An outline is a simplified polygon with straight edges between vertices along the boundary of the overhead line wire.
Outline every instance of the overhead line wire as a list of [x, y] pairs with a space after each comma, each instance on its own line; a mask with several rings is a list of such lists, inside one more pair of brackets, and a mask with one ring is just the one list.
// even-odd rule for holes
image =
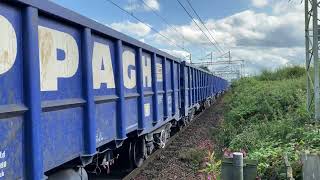
[[148, 24], [146, 23], [142, 20], [136, 16], [132, 13], [126, 10], [119, 5], [113, 1], [111, 0], [106, 0], [118, 8], [126, 13], [131, 16], [138, 21], [142, 23], [151, 29], [158, 34], [164, 38], [168, 40], [174, 45], [186, 51], [190, 54], [190, 53], [186, 48], [182, 47], [181, 46], [177, 44], [169, 38], [164, 35], [161, 33], [159, 31]]
[[204, 34], [204, 32], [198, 24], [194, 19], [193, 17], [185, 7], [180, 1], [181, 0], [177, 0], [180, 5], [192, 20], [196, 25], [199, 29], [205, 36], [209, 41], [220, 53], [224, 53], [224, 52], [220, 50], [216, 44], [214, 44], [206, 34], [205, 32]]
[[[157, 16], [164, 22], [173, 30], [180, 35], [181, 35], [182, 39], [185, 41], [187, 41], [182, 33], [178, 31], [178, 29], [172, 25], [171, 26], [167, 19], [160, 15], [154, 8], [149, 6], [145, 1], [146, 0], [139, 0], [146, 6]], [[204, 47], [200, 47], [206, 51], [208, 51], [208, 49]], [[189, 40], [188, 42], [190, 42]], [[191, 43], [192, 45], [192, 42]]]
[[174, 26], [170, 25], [170, 23], [163, 17], [158, 13], [156, 11], [153, 7], [150, 7], [147, 3], [146, 4], [144, 0], [140, 0], [143, 4], [149, 8], [152, 12], [160, 18], [161, 18], [163, 22], [165, 22], [168, 26], [179, 34], [180, 34], [183, 39], [184, 41], [185, 39], [184, 37], [183, 34], [180, 33]]
[[224, 50], [223, 49], [219, 44], [215, 38], [214, 38], [212, 34], [207, 27], [202, 19], [197, 12], [193, 7], [190, 1], [188, 0], [186, 0], [189, 5], [200, 21], [205, 28], [208, 32], [211, 37], [217, 44], [218, 47], [219, 45], [219, 47], [222, 51], [226, 51]]

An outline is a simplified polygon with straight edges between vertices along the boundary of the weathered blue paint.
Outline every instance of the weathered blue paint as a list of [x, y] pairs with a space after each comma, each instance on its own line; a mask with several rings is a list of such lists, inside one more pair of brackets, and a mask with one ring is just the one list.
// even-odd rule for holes
[[207, 84], [206, 79], [206, 75], [207, 74], [203, 73], [203, 97], [204, 101], [206, 98], [206, 91], [207, 85], [206, 82]]
[[200, 84], [201, 86], [200, 82], [201, 84], [200, 72], [202, 71], [196, 70], [196, 86], [197, 92], [196, 90], [197, 99], [197, 103], [201, 101], [200, 90]]
[[117, 140], [122, 140], [126, 138], [126, 132], [125, 105], [124, 89], [123, 76], [122, 71], [123, 73], [122, 54], [123, 50], [122, 49], [122, 41], [120, 40], [116, 40], [115, 57], [115, 63], [117, 71], [115, 71], [115, 76], [116, 92], [118, 96], [117, 105], [117, 117], [116, 124], [117, 130], [116, 128], [117, 136]]
[[150, 132], [152, 131], [154, 126], [153, 121], [153, 112], [154, 114], [153, 109], [154, 109], [153, 106], [153, 95], [151, 94], [147, 95], [145, 95], [144, 99], [144, 103], [149, 105], [148, 111], [148, 115], [147, 113], [144, 113], [144, 117], [143, 120], [144, 118], [145, 128], [145, 132], [148, 133], [146, 132]]
[[189, 92], [189, 87], [188, 82], [189, 84], [189, 78], [188, 69], [185, 62], [182, 62], [180, 67], [181, 67], [180, 75], [181, 83], [180, 82], [181, 88], [181, 103], [182, 108], [181, 108], [183, 116], [187, 116], [188, 115], [188, 111], [189, 103], [188, 104], [189, 99], [188, 90]]
[[196, 70], [197, 77], [196, 75], [196, 77], [197, 81], [196, 79], [197, 86], [196, 84], [197, 88], [197, 94], [196, 92], [197, 98], [197, 102], [198, 104], [201, 100], [200, 93], [200, 82], [201, 84], [200, 75], [200, 71], [198, 70]]
[[[96, 132], [96, 140], [97, 148], [113, 140], [117, 139], [116, 134], [117, 114], [119, 113], [117, 110], [118, 103], [117, 102], [119, 98], [118, 94], [116, 92], [116, 88], [107, 88], [108, 85], [102, 84], [100, 89], [94, 89], [93, 92], [95, 104], [95, 110]], [[113, 69], [113, 74], [116, 74], [117, 69], [116, 68], [115, 57], [116, 50], [116, 46], [114, 41], [98, 34], [95, 34], [92, 29], [92, 41], [94, 41], [90, 43], [97, 42], [106, 45], [110, 48], [110, 51]], [[108, 111], [105, 110], [108, 109]], [[92, 44], [91, 47], [92, 49]]]
[[[33, 130], [25, 131], [25, 126], [24, 119], [28, 117], [23, 115], [28, 109], [27, 105], [25, 101], [23, 88], [26, 80], [23, 69], [27, 69], [29, 64], [23, 64], [22, 41], [22, 32], [24, 27], [21, 26], [22, 19], [22, 14], [21, 9], [6, 4], [0, 5], [0, 14], [5, 17], [12, 25], [16, 32], [17, 40], [17, 50], [16, 60], [12, 68], [4, 74], [0, 74], [0, 137], [1, 141], [0, 146], [0, 152], [5, 152], [6, 154], [5, 158], [0, 159], [0, 162], [6, 161], [8, 165], [5, 171], [7, 175], [13, 179], [18, 179], [22, 177], [25, 171], [25, 154], [26, 143], [24, 139], [26, 133], [32, 135]], [[31, 116], [31, 111], [28, 112]], [[33, 142], [29, 141], [30, 145]], [[8, 115], [12, 116], [7, 117]]]
[[144, 130], [145, 126], [145, 122], [144, 107], [145, 99], [143, 83], [143, 72], [142, 68], [143, 64], [142, 59], [142, 48], [138, 48], [137, 53], [137, 82], [138, 80], [137, 87], [139, 95], [138, 100], [138, 126], [139, 130]]
[[203, 93], [202, 95], [203, 91], [203, 78], [202, 73], [203, 72], [199, 71], [199, 97], [201, 102], [203, 99]]
[[[113, 141], [119, 142], [127, 138], [127, 134], [138, 130], [141, 135], [151, 132], [171, 121], [187, 115], [193, 107], [210, 96], [223, 91], [228, 86], [226, 81], [187, 63], [182, 64], [178, 59], [163, 52], [61, 7], [45, 0], [17, 0], [0, 2], [0, 15], [8, 20], [16, 33], [17, 41], [17, 52], [14, 63], [7, 72], [0, 74], [0, 94], [0, 139], [5, 141], [0, 144], [0, 152], [6, 151], [5, 160], [8, 164], [5, 170], [5, 179], [42, 179], [43, 173], [82, 156], [93, 156], [97, 150], [102, 151], [106, 147], [112, 147]], [[40, 69], [41, 59], [39, 53], [48, 49], [39, 49], [39, 41], [38, 30], [39, 26], [70, 36], [75, 42], [78, 53], [78, 66], [73, 76], [56, 78], [58, 90], [41, 90], [42, 85]], [[93, 54], [95, 43], [106, 46], [110, 53], [103, 49], [104, 57], [109, 58], [110, 74], [114, 75], [114, 87], [112, 82], [102, 82], [100, 89], [94, 86]], [[132, 52], [135, 56], [134, 65], [124, 63], [127, 58], [122, 55], [127, 50]], [[148, 86], [144, 85], [144, 68], [151, 65], [151, 78], [147, 78]], [[63, 49], [55, 47], [57, 59], [63, 61], [67, 54]], [[136, 76], [135, 86], [129, 87], [124, 84], [125, 78], [132, 78], [132, 74]], [[149, 56], [152, 62], [142, 60]], [[49, 36], [44, 40], [51, 41], [53, 37]], [[101, 70], [106, 69], [105, 65], [101, 65]], [[211, 93], [205, 93], [208, 88]]]
[[139, 116], [138, 109], [138, 96], [136, 96], [134, 97], [126, 98], [125, 106], [126, 112], [125, 114], [126, 118], [126, 133], [129, 133], [138, 129], [140, 129], [140, 130], [142, 129], [138, 128], [138, 118], [139, 120], [138, 114]]
[[156, 53], [152, 53], [151, 60], [152, 66], [151, 64], [152, 78], [152, 90], [154, 94], [153, 95], [153, 123], [156, 124], [159, 120], [159, 116], [158, 99], [158, 91], [157, 74], [156, 65], [157, 61], [157, 57]]
[[196, 69], [193, 69], [193, 77], [192, 75], [193, 79], [193, 97], [194, 101], [193, 99], [193, 105], [195, 105], [196, 104], [198, 100], [197, 95], [197, 81], [198, 83], [197, 78], [197, 73]]
[[165, 80], [164, 66], [164, 58], [160, 56], [157, 56], [157, 63], [160, 69], [157, 69], [157, 73], [159, 73], [159, 80], [157, 80], [157, 90], [158, 97], [157, 95], [158, 103], [158, 115], [159, 121], [163, 120], [165, 119], [164, 115], [165, 116], [164, 112], [165, 108], [164, 100], [165, 98], [164, 84]]
[[187, 66], [186, 65], [187, 71], [186, 69], [187, 74], [188, 88], [188, 97], [189, 105], [188, 107], [193, 105], [192, 92], [192, 77], [191, 68]]
[[163, 76], [164, 74], [163, 83], [164, 81], [163, 85], [165, 93], [164, 94], [164, 119], [168, 118], [169, 116], [169, 111], [168, 94], [168, 82], [167, 82], [170, 78], [167, 77], [167, 61], [166, 57], [164, 57], [163, 62]]
[[82, 154], [84, 147], [84, 143], [82, 134], [83, 130], [83, 119], [84, 109], [78, 106], [78, 107], [57, 110], [53, 110], [41, 113], [42, 126], [42, 130], [41, 139], [43, 152], [44, 171], [47, 171], [73, 159], [77, 157]]
[[171, 111], [173, 116], [175, 115], [176, 111], [176, 93], [175, 91], [176, 87], [175, 89], [176, 83], [175, 84], [176, 80], [176, 77], [174, 63], [173, 61], [170, 61], [170, 72], [171, 86], [172, 94], [171, 92], [172, 97], [171, 95], [172, 107], [172, 111]]
[[206, 97], [210, 96], [209, 90], [210, 86], [210, 82], [209, 77], [210, 79], [209, 75], [206, 74], [206, 84], [205, 82], [206, 86], [206, 88], [205, 92], [206, 90], [205, 95]]
[[115, 139], [116, 139], [116, 122], [117, 110], [116, 112], [117, 102], [113, 100], [112, 101], [106, 102], [98, 102], [96, 105], [95, 110], [95, 114], [97, 126], [96, 131], [96, 141], [97, 147], [99, 147]]
[[203, 83], [204, 77], [203, 79], [203, 74], [204, 73], [200, 72], [200, 100], [203, 101]]
[[196, 103], [197, 102], [196, 89], [197, 85], [196, 87], [197, 82], [196, 79], [197, 79], [196, 74], [196, 69], [192, 68], [191, 69], [192, 73], [191, 75], [192, 79], [191, 77], [192, 83], [192, 105], [194, 106]]
[[83, 63], [84, 61], [82, 68], [83, 72], [84, 86], [83, 91], [85, 101], [86, 100], [84, 113], [85, 111], [84, 122], [84, 134], [83, 132], [84, 138], [84, 156], [93, 156], [96, 152], [96, 128], [95, 113], [95, 109], [93, 87], [93, 82], [92, 61], [91, 63], [92, 55], [92, 50], [91, 41], [92, 43], [91, 30], [88, 28], [84, 28], [83, 32], [82, 33], [82, 43]]
[[181, 106], [180, 97], [180, 64], [173, 62], [174, 85], [173, 89], [174, 91], [174, 115], [177, 120], [180, 116], [180, 110]]
[[29, 48], [23, 48], [23, 52], [24, 56], [23, 60], [25, 80], [24, 88], [25, 100], [28, 110], [25, 114], [24, 128], [25, 132], [25, 151], [24, 155], [25, 159], [25, 168], [26, 179], [43, 179], [43, 174], [42, 151], [40, 141], [41, 124], [40, 114], [41, 116], [40, 93], [40, 85], [39, 76], [40, 74], [39, 65], [38, 48], [39, 50], [38, 41], [38, 31], [37, 27], [38, 21], [38, 10], [32, 7], [26, 7], [23, 12], [23, 46]]

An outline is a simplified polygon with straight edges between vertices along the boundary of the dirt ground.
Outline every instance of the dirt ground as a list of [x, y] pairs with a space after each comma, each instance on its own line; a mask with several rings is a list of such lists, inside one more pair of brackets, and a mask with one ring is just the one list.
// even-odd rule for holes
[[212, 128], [216, 127], [221, 121], [223, 117], [223, 113], [222, 111], [224, 103], [223, 104], [223, 99], [219, 99], [215, 104], [209, 108], [203, 113], [182, 133], [167, 147], [164, 149], [163, 153], [156, 158], [156, 160], [148, 164], [148, 165], [134, 180], [144, 180], [157, 179], [162, 180], [167, 179], [171, 180], [178, 179], [188, 180], [199, 179], [206, 179], [199, 173], [199, 169], [195, 168], [192, 162], [182, 160], [180, 155], [191, 149], [212, 149], [214, 144], [211, 136]]

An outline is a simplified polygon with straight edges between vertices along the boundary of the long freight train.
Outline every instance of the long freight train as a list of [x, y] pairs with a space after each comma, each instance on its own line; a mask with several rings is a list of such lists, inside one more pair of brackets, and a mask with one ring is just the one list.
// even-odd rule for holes
[[[226, 80], [215, 76], [208, 72], [181, 61], [170, 55], [57, 5], [46, 0], [2, 0], [0, 4], [0, 179], [32, 179], [37, 180], [46, 178], [63, 177], [67, 179], [78, 173], [85, 173], [82, 167], [89, 167], [96, 163], [108, 169], [111, 164], [118, 159], [127, 157], [127, 161], [138, 167], [145, 158], [157, 148], [164, 147], [172, 129], [181, 127], [185, 123], [191, 120], [195, 112], [207, 105], [217, 96], [225, 91], [228, 85]], [[121, 151], [126, 151], [129, 153], [122, 156]]]

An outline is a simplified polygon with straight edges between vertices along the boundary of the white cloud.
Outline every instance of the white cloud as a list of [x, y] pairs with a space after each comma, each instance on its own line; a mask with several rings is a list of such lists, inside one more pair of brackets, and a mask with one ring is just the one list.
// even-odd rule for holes
[[258, 8], [260, 8], [264, 7], [268, 5], [268, 0], [251, 0], [253, 5], [254, 6]]
[[227, 39], [231, 35], [234, 39], [233, 43], [228, 45], [243, 46], [252, 46], [285, 47], [290, 47], [301, 46], [303, 43], [303, 29], [304, 17], [300, 15], [296, 12], [290, 12], [284, 13], [280, 15], [269, 15], [265, 13], [257, 13], [251, 10], [247, 10], [242, 12], [218, 21], [208, 21], [208, 25], [212, 28], [219, 32], [228, 32], [220, 35], [224, 37], [221, 39]]
[[126, 34], [136, 36], [140, 38], [145, 36], [149, 34], [151, 32], [151, 28], [150, 27], [148, 27], [152, 25], [148, 25], [148, 26], [140, 22], [136, 23], [128, 21], [123, 21], [125, 22], [112, 23], [110, 26], [115, 29]]
[[241, 57], [241, 58], [246, 60], [245, 64], [247, 71], [251, 74], [256, 74], [260, 72], [265, 69], [272, 70], [288, 65], [302, 65], [304, 62], [304, 49], [303, 47], [291, 48], [279, 48], [268, 47], [264, 48], [242, 48], [234, 49], [232, 52], [235, 57]]
[[[166, 44], [170, 44], [174, 43], [179, 45], [180, 46], [185, 46], [197, 44], [198, 45], [208, 45], [209, 42], [207, 41], [205, 37], [200, 30], [198, 30], [196, 25], [194, 22], [190, 22], [192, 23], [180, 26], [172, 25], [172, 26], [162, 30], [159, 32], [163, 35], [157, 34], [153, 34], [153, 37], [157, 43], [161, 44], [166, 43]], [[169, 40], [161, 35], [167, 36], [170, 40], [170, 42], [167, 41]]]
[[[286, 1], [269, 1], [268, 7], [272, 10], [268, 13], [263, 13], [252, 10], [246, 10], [225, 18], [217, 20], [209, 19], [204, 22], [216, 40], [226, 49], [230, 48], [235, 59], [241, 58], [246, 60], [249, 73], [258, 73], [263, 69], [275, 69], [288, 64], [298, 64], [300, 65], [304, 63], [304, 17], [303, 6], [299, 3], [289, 3]], [[191, 23], [179, 26], [175, 26], [178, 32], [170, 28], [163, 29], [161, 33], [167, 36], [173, 41], [181, 46], [183, 43], [182, 34], [185, 40], [184, 45], [188, 48], [198, 49], [202, 47], [213, 50], [212, 46], [192, 21]], [[159, 44], [169, 44], [168, 40], [156, 34], [150, 35]], [[194, 50], [192, 56], [196, 56]]]
[[159, 4], [158, 0], [142, 0], [145, 2], [143, 2], [136, 0], [131, 0], [125, 7], [125, 9], [132, 12], [133, 11], [153, 11], [151, 10], [159, 11], [160, 9], [160, 2]]
[[168, 49], [160, 49], [165, 52], [166, 52], [171, 55], [181, 59], [183, 60], [187, 60], [185, 61], [190, 62], [189, 57], [190, 54], [188, 52], [180, 50]]
[[126, 10], [132, 12], [133, 11], [141, 8], [141, 5], [136, 3], [131, 3], [127, 5], [123, 8]]
[[142, 42], [145, 43], [145, 39], [144, 38], [142, 38], [140, 39], [138, 40]]
[[[234, 59], [242, 59], [246, 60], [247, 73], [254, 74], [261, 72], [264, 69], [274, 69], [291, 64], [297, 64], [302, 65], [304, 62], [304, 8], [300, 3], [289, 3], [285, 1], [270, 0], [266, 6], [271, 9], [268, 13], [249, 9], [218, 20], [214, 19], [206, 19], [205, 23], [211, 33], [224, 49], [231, 49]], [[169, 27], [160, 30], [160, 33], [171, 39], [169, 40], [156, 33], [151, 33], [151, 29], [141, 23], [134, 23], [127, 21], [120, 23], [112, 23], [112, 27], [123, 32], [136, 37], [142, 41], [157, 47], [179, 58], [183, 59], [190, 54], [172, 45], [173, 42], [188, 49], [191, 49], [193, 59], [193, 63], [197, 61], [196, 57], [201, 57], [213, 50], [215, 55], [219, 55], [192, 20], [189, 24], [179, 25], [171, 25], [175, 28]]]
[[144, 1], [148, 7], [143, 6], [146, 8], [144, 9], [149, 9], [149, 7], [155, 10], [159, 10], [158, 11], [160, 10], [160, 5], [158, 1], [156, 0], [144, 0]]

